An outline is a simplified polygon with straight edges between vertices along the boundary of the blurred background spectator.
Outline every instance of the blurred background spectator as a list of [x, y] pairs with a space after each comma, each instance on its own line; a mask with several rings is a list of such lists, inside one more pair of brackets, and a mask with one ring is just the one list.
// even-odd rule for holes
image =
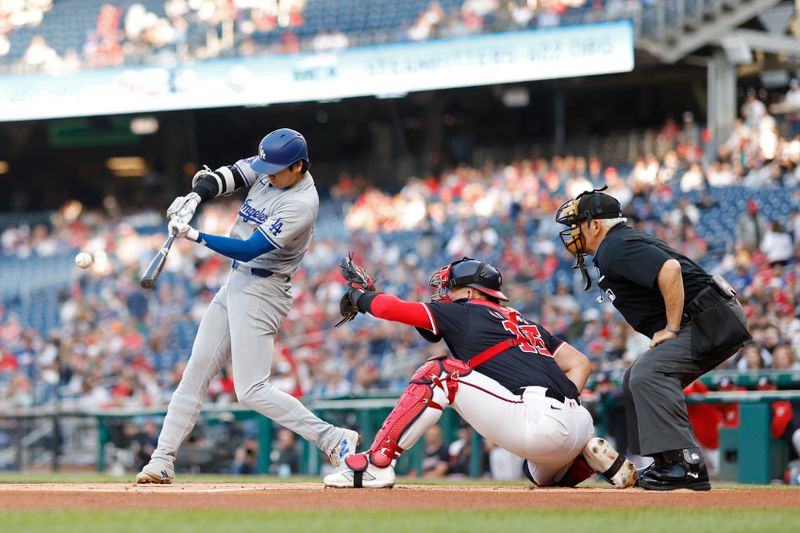
[[231, 470], [231, 474], [242, 475], [256, 474], [256, 463], [258, 448], [258, 442], [254, 439], [248, 438], [235, 450]]
[[[258, 2], [251, 0], [158, 0], [91, 2], [76, 0], [7, 0], [0, 5], [0, 66], [4, 63], [17, 70], [39, 70], [47, 72], [104, 67], [125, 64], [168, 64], [176, 59], [186, 61], [225, 57], [237, 54], [248, 56], [305, 51], [328, 52], [361, 45], [460, 37], [473, 34], [559, 26], [566, 15], [569, 22], [627, 18], [640, 10], [640, 2], [613, 2], [608, 6], [587, 0], [550, 0], [546, 2], [506, 0], [462, 0], [447, 3], [448, 11], [437, 0], [394, 3], [381, 0], [354, 7], [360, 13], [336, 18], [337, 26], [326, 20], [326, 5], [308, 9], [309, 0], [289, 0]], [[747, 113], [756, 113], [755, 104], [748, 104]], [[68, 15], [72, 24], [57, 24]], [[53, 48], [46, 42], [51, 39], [59, 45]], [[76, 63], [65, 70], [64, 62]]]
[[[271, 464], [271, 473], [280, 477], [287, 477], [300, 473], [300, 455], [297, 444], [295, 434], [291, 431], [284, 428], [280, 428], [277, 433], [277, 441], [270, 452]], [[257, 452], [257, 448], [253, 452]]]
[[[423, 437], [424, 443], [424, 454], [419, 475], [423, 479], [438, 479], [446, 477], [449, 472], [449, 466], [450, 456], [448, 452], [448, 447], [444, 442], [442, 436], [442, 431], [440, 425], [434, 425], [425, 432]], [[414, 470], [410, 475], [418, 475]]]

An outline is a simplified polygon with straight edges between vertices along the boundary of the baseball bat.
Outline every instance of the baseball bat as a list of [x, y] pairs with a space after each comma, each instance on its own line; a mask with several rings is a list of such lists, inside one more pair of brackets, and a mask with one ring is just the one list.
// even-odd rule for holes
[[140, 281], [140, 285], [146, 289], [152, 289], [158, 277], [159, 276], [175, 238], [175, 234], [170, 234], [159, 251], [150, 263]]

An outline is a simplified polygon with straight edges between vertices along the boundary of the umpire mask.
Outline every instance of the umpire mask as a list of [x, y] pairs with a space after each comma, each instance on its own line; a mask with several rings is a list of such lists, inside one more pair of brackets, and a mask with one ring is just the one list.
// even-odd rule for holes
[[556, 222], [568, 227], [559, 233], [561, 240], [568, 251], [576, 256], [577, 260], [573, 268], [580, 269], [584, 280], [585, 290], [589, 289], [591, 282], [585, 267], [584, 260], [586, 253], [586, 241], [581, 229], [581, 223], [585, 221], [590, 224], [593, 219], [621, 218], [623, 216], [621, 206], [615, 198], [602, 192], [607, 189], [607, 185], [602, 188], [584, 192], [580, 194], [575, 198], [566, 202], [556, 211]]

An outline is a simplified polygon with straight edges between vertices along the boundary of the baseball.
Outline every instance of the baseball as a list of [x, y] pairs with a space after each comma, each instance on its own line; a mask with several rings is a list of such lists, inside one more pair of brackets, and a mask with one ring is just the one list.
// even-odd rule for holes
[[85, 252], [81, 252], [76, 255], [75, 259], [75, 263], [79, 268], [85, 269], [91, 266], [94, 261], [92, 257], [89, 253]]

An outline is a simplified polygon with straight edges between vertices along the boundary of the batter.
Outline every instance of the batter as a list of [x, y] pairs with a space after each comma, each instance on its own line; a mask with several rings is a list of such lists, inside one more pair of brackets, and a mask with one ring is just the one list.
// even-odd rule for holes
[[[284, 127], [270, 133], [260, 142], [258, 155], [215, 170], [200, 170], [193, 179], [193, 190], [190, 194], [176, 198], [167, 210], [169, 232], [203, 245], [234, 260], [229, 278], [213, 299], [201, 321], [190, 358], [179, 385], [170, 402], [156, 448], [149, 462], [137, 476], [137, 483], [171, 483], [174, 478], [174, 461], [180, 445], [194, 427], [209, 381], [228, 361], [232, 362], [235, 391], [239, 402], [302, 436], [328, 454], [332, 464], [338, 467], [346, 457], [354, 453], [360, 437], [356, 431], [334, 426], [320, 419], [294, 397], [275, 388], [269, 381], [275, 337], [292, 304], [291, 279], [310, 244], [319, 206], [318, 194], [311, 174], [306, 139], [296, 131]], [[228, 237], [210, 235], [197, 231], [188, 224], [200, 203], [222, 195], [228, 195], [242, 188], [250, 189]]]

